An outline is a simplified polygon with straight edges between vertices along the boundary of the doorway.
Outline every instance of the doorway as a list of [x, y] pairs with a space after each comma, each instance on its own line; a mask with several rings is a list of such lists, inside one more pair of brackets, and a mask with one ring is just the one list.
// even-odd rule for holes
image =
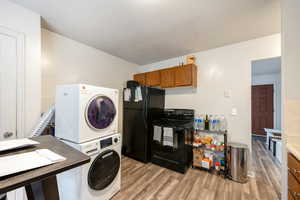
[[[252, 144], [252, 161], [256, 177], [260, 177], [262, 181], [270, 187], [270, 190], [275, 191], [277, 199], [281, 199], [281, 172], [282, 154], [281, 125], [281, 57], [264, 59], [252, 61], [252, 73], [251, 96]], [[265, 174], [261, 172], [267, 172]]]
[[261, 136], [266, 136], [265, 128], [270, 129], [281, 130], [281, 57], [276, 57], [272, 58], [252, 61], [252, 82], [251, 99], [251, 103], [252, 135]]
[[251, 104], [252, 112], [252, 134], [255, 135], [265, 136], [266, 135], [265, 128], [272, 129], [274, 128], [274, 86], [273, 84], [270, 84], [266, 85], [253, 85], [251, 90], [252, 96], [252, 106]]

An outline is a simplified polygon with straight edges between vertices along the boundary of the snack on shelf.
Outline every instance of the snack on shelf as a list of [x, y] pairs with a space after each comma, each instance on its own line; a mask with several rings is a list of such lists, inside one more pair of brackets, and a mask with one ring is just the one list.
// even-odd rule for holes
[[216, 162], [215, 164], [215, 168], [218, 172], [220, 170], [221, 164], [220, 162]]
[[223, 144], [219, 146], [219, 151], [224, 151], [225, 147], [225, 145]]
[[208, 136], [207, 136], [203, 138], [202, 141], [203, 144], [211, 144], [213, 140], [212, 137]]
[[221, 166], [220, 168], [223, 170], [225, 170], [225, 161], [223, 157], [221, 160], [220, 158], [220, 162]]
[[204, 153], [202, 149], [200, 149], [194, 148], [193, 151], [193, 166], [196, 167], [200, 167], [202, 166], [201, 163], [204, 156]]
[[213, 164], [213, 160], [210, 160], [212, 159], [205, 157], [207, 158], [203, 158], [201, 164], [203, 168], [210, 169], [211, 168]]
[[202, 142], [201, 137], [197, 136], [194, 136], [194, 143], [197, 144], [202, 144]]

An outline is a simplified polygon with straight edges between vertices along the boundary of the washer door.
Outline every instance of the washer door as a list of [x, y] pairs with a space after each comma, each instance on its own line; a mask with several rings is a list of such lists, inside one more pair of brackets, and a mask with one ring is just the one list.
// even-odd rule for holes
[[120, 167], [120, 157], [116, 151], [112, 150], [107, 150], [96, 157], [96, 158], [93, 162], [89, 170], [88, 177], [88, 183], [90, 187], [91, 188], [95, 190], [103, 190], [113, 182], [115, 178], [118, 174]]
[[114, 104], [112, 100], [109, 98], [105, 96], [94, 96], [89, 102], [87, 106], [86, 113], [86, 120], [89, 126], [94, 129], [99, 130], [104, 129], [110, 126], [112, 122], [113, 122], [116, 115], [116, 109]]

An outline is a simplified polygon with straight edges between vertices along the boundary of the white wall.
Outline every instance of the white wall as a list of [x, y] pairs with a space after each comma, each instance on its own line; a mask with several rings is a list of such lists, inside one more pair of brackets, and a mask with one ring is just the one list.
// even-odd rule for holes
[[[167, 89], [166, 100], [166, 106], [174, 108], [190, 108], [195, 109], [197, 113], [226, 114], [229, 124], [229, 140], [240, 142], [247, 144], [251, 147], [251, 61], [266, 58], [276, 57], [281, 55], [281, 38], [280, 34], [274, 35], [219, 48], [192, 54], [196, 56], [198, 69], [198, 87], [195, 89], [190, 88], [172, 89]], [[139, 67], [139, 72], [143, 72], [178, 65], [180, 58], [173, 58], [171, 59]], [[237, 108], [238, 116], [232, 116], [231, 114], [231, 108]], [[228, 91], [232, 94], [230, 98], [224, 98], [224, 91]]]
[[67, 38], [44, 29], [42, 31], [42, 89], [42, 99], [43, 111], [46, 111], [50, 105], [54, 104], [55, 90], [56, 85], [61, 84], [65, 84], [82, 83], [105, 87], [114, 88], [119, 89], [120, 94], [119, 117], [119, 130], [122, 130], [122, 100], [121, 96], [123, 87], [125, 87], [126, 81], [131, 79], [136, 69], [137, 65], [128, 62], [119, 58]]
[[[36, 124], [40, 118], [41, 108], [41, 66], [40, 62], [41, 56], [41, 34], [40, 15], [37, 14], [20, 6], [10, 2], [6, 0], [0, 0], [0, 26], [20, 33], [24, 34], [25, 38], [25, 85], [24, 98], [25, 96], [24, 109], [24, 125], [25, 135], [29, 135], [32, 129]], [[23, 190], [18, 190], [17, 194], [13, 193], [10, 193], [8, 199], [23, 199]]]
[[257, 75], [252, 76], [252, 85], [258, 85], [273, 84], [274, 86], [274, 128], [277, 129], [281, 130], [281, 103], [282, 105], [281, 98], [281, 73], [277, 73], [273, 74]]
[[[300, 1], [290, 0], [283, 0], [281, 4], [282, 10], [282, 35], [283, 49], [282, 62], [283, 70], [282, 74], [283, 102], [283, 113], [284, 117], [282, 122], [284, 131], [284, 141], [285, 139], [284, 148], [285, 146], [286, 142], [300, 144], [300, 89], [299, 91], [300, 79], [299, 77], [300, 73], [300, 53], [299, 49], [300, 43], [299, 37], [300, 33], [299, 18], [300, 20]], [[283, 188], [283, 199], [287, 199], [287, 170], [286, 151], [285, 147], [283, 153], [283, 178], [282, 182]]]
[[41, 67], [40, 63], [41, 51], [41, 36], [40, 15], [37, 14], [20, 6], [10, 2], [6, 0], [0, 0], [0, 26], [11, 29], [15, 31], [23, 33], [25, 36], [25, 130], [28, 135], [37, 122], [40, 116], [41, 108]]

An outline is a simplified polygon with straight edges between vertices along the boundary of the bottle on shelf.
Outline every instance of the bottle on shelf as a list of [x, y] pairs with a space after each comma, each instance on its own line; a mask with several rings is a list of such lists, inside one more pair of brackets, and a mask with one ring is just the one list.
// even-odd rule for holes
[[224, 132], [225, 131], [227, 130], [227, 121], [224, 115], [221, 115], [220, 120], [220, 131]]
[[215, 127], [215, 131], [220, 131], [220, 117], [217, 115], [215, 115], [216, 124]]
[[213, 115], [209, 115], [209, 119], [208, 117], [209, 123], [209, 131], [214, 131], [214, 126], [213, 122], [214, 118], [213, 120]]
[[216, 126], [218, 126], [217, 121], [218, 121], [218, 117], [219, 116], [215, 115], [213, 117], [213, 131], [218, 131], [218, 127]]
[[197, 114], [194, 119], [194, 131], [197, 131], [198, 129], [198, 119]]
[[207, 114], [205, 120], [204, 124], [205, 122], [205, 128], [204, 126], [205, 130], [209, 130], [209, 122], [208, 115]]
[[204, 126], [204, 117], [201, 113], [201, 115], [199, 115], [198, 122], [198, 130], [204, 130], [205, 126], [204, 128], [205, 124]]

